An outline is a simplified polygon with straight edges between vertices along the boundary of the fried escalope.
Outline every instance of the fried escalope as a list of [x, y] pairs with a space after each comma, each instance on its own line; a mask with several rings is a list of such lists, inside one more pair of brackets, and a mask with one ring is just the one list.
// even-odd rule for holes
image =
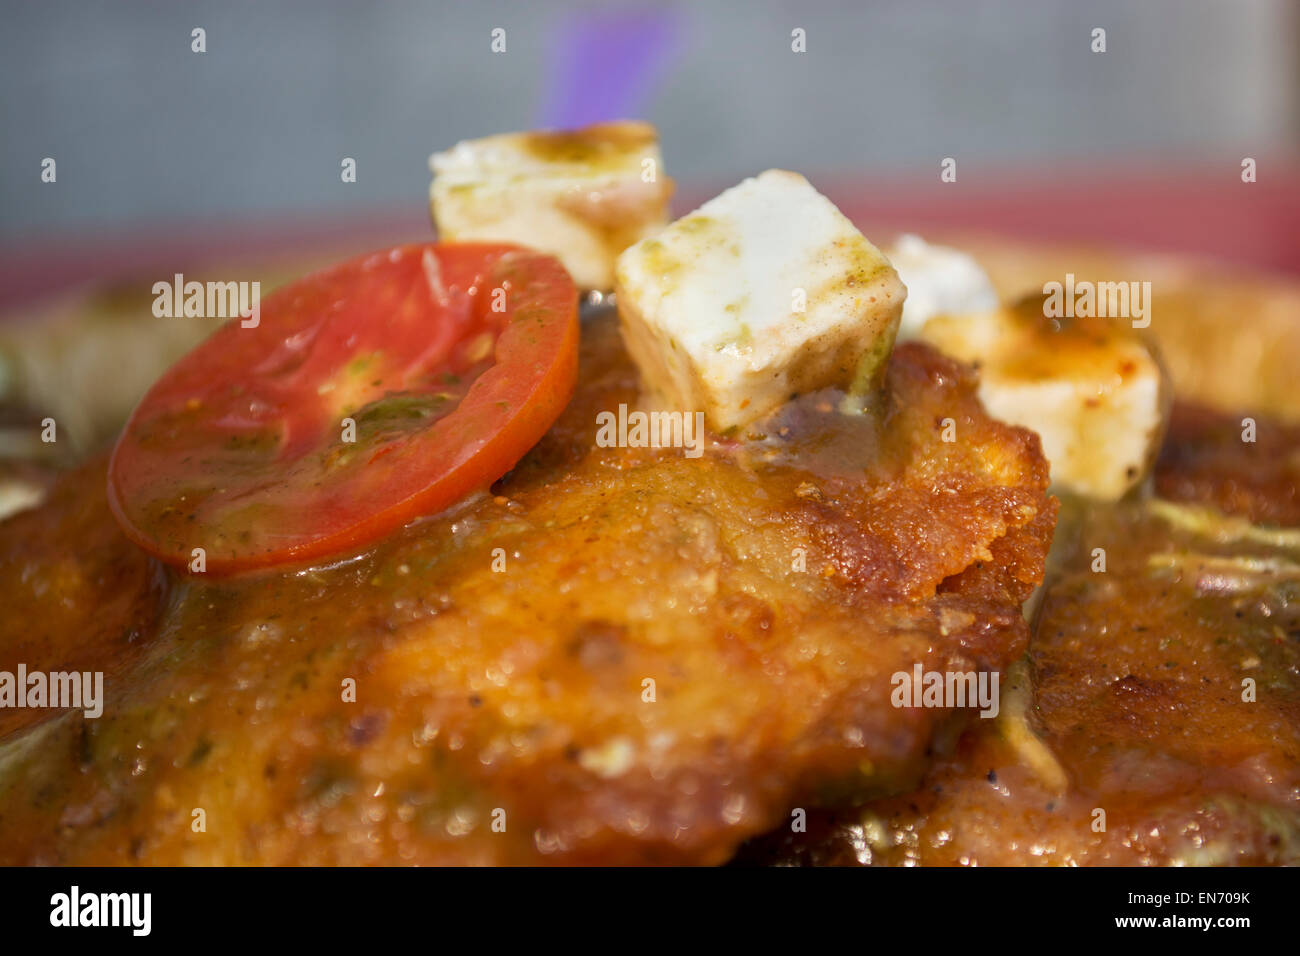
[[0, 523], [1, 668], [108, 670], [104, 714], [0, 711], [0, 863], [721, 863], [745, 840], [789, 820], [793, 808], [846, 805], [915, 786], [934, 748], [956, 735], [970, 710], [892, 707], [890, 676], [904, 670], [999, 671], [1024, 652], [1028, 634], [1019, 606], [1039, 581], [1057, 510], [1036, 435], [989, 420], [977, 404], [972, 373], [921, 344], [896, 349], [877, 406], [868, 414], [841, 413], [837, 391], [803, 395], [747, 433], [711, 440], [698, 458], [681, 448], [599, 447], [597, 414], [637, 405], [639, 379], [607, 317], [584, 328], [579, 389], [558, 423], [518, 466], [491, 489], [337, 563], [224, 579], [162, 571], [117, 532], [104, 501], [102, 459], [66, 476], [45, 506]]
[[806, 834], [779, 833], [755, 842], [743, 854], [748, 861], [791, 864], [948, 865], [1267, 865], [1300, 864], [1300, 536], [1294, 525], [1294, 491], [1281, 450], [1287, 426], [1259, 420], [1260, 452], [1241, 445], [1242, 418], [1188, 406], [1176, 408], [1155, 477], [1163, 498], [1112, 505], [1069, 501], [1058, 535], [1060, 548], [1035, 620], [1026, 670], [1004, 695], [1000, 720], [971, 728], [952, 757], [941, 760], [914, 793], [811, 818]]

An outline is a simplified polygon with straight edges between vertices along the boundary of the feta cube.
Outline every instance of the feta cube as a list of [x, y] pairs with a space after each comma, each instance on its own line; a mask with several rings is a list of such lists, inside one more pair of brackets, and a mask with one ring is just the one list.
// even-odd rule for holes
[[958, 249], [929, 243], [917, 235], [905, 234], [886, 253], [907, 289], [907, 296], [900, 323], [899, 336], [900, 340], [915, 338], [929, 319], [942, 314], [962, 314], [988, 311], [997, 307], [999, 300], [991, 281], [975, 259]]
[[785, 403], [792, 395], [830, 386], [869, 386], [891, 351], [906, 291], [889, 262], [832, 203], [797, 173], [771, 169], [726, 191], [655, 236], [630, 247], [618, 259], [616, 290], [623, 337], [649, 391], [665, 406], [704, 413], [712, 429], [724, 431], [750, 423]]
[[1102, 318], [1051, 319], [1044, 316], [1042, 297], [1032, 296], [1015, 305], [974, 315], [942, 315], [926, 323], [920, 336], [950, 356], [979, 366], [979, 397], [992, 417], [1037, 431], [1050, 464], [1054, 487], [1100, 500], [1117, 500], [1149, 473], [1164, 435], [1171, 398], [1167, 376], [1152, 346], [1127, 324]]
[[430, 158], [434, 178], [431, 188], [432, 214], [440, 237], [448, 240], [513, 242], [546, 252], [559, 258], [580, 288], [602, 290], [612, 289], [614, 264], [619, 253], [635, 242], [658, 231], [668, 220], [668, 203], [674, 185], [664, 174], [656, 131], [650, 124], [629, 121], [599, 124], [572, 131], [512, 133], [463, 142]]

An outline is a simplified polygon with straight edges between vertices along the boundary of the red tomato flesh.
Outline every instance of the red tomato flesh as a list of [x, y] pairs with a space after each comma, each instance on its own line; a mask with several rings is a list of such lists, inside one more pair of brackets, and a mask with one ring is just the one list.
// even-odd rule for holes
[[202, 548], [207, 572], [222, 573], [337, 554], [380, 538], [419, 515], [437, 512], [504, 475], [539, 440], [567, 404], [577, 379], [577, 289], [561, 265], [549, 256], [507, 245], [427, 243], [376, 252], [300, 280], [265, 299], [255, 328], [232, 321], [169, 369], [142, 400], [116, 444], [109, 467], [108, 502], [128, 537], [168, 564], [191, 565], [195, 548]]

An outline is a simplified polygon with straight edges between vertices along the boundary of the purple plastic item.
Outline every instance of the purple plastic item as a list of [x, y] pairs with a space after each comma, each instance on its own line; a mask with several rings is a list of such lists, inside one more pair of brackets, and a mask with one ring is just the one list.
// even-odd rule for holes
[[565, 16], [557, 25], [552, 35], [547, 94], [543, 97], [538, 126], [542, 128], [573, 128], [596, 122], [641, 116], [680, 45], [680, 11], [675, 6], [632, 7], [614, 12], [587, 12]]

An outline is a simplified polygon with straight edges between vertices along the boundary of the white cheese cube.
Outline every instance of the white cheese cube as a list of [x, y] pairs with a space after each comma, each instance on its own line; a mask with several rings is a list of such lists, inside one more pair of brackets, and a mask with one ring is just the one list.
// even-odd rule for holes
[[828, 386], [869, 385], [891, 350], [906, 292], [889, 262], [832, 203], [798, 174], [772, 169], [726, 191], [660, 233], [629, 248], [618, 260], [616, 291], [624, 341], [650, 391], [669, 407], [704, 412], [712, 429], [723, 431], [747, 424], [785, 403], [793, 395]]
[[42, 503], [46, 497], [45, 490], [36, 482], [13, 476], [0, 475], [0, 522], [15, 514], [35, 507]]
[[899, 340], [916, 338], [928, 320], [940, 314], [962, 314], [987, 311], [996, 308], [999, 300], [990, 279], [973, 257], [954, 248], [928, 243], [917, 235], [904, 234], [886, 254], [908, 290], [900, 325]]
[[920, 336], [950, 356], [979, 366], [979, 395], [990, 416], [1038, 432], [1055, 486], [1087, 497], [1115, 501], [1140, 482], [1152, 467], [1166, 426], [1171, 394], [1165, 372], [1152, 347], [1126, 324], [1103, 319], [1052, 319], [1044, 317], [1041, 297], [1033, 296], [1013, 306], [982, 314], [938, 316], [925, 325]]
[[557, 256], [582, 289], [612, 289], [614, 264], [619, 253], [636, 241], [659, 230], [667, 221], [673, 182], [664, 175], [655, 128], [641, 122], [613, 122], [562, 132], [509, 133], [461, 143], [429, 159], [434, 178], [431, 188], [432, 214], [440, 237], [449, 240], [514, 242]]

